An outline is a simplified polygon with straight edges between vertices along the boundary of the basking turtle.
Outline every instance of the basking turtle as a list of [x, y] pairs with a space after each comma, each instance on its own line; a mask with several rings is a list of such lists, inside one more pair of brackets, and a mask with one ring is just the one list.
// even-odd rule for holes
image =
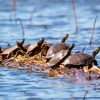
[[62, 50], [56, 53], [51, 59], [48, 63], [48, 64], [52, 69], [56, 69], [67, 57], [71, 55], [71, 52], [74, 47], [74, 44], [73, 44], [69, 46], [67, 50]]
[[46, 57], [47, 61], [48, 61], [58, 52], [62, 50], [66, 50], [69, 46], [70, 45], [65, 44], [65, 40], [67, 40], [69, 36], [69, 34], [67, 34], [62, 38], [61, 43], [55, 44], [52, 45], [47, 52]]
[[38, 42], [34, 44], [28, 45], [23, 46], [21, 43], [17, 42], [16, 43], [19, 48], [20, 48], [20, 51], [19, 52], [23, 54], [24, 53], [26, 53], [27, 56], [33, 56], [41, 52], [43, 41], [44, 43], [44, 38], [41, 38]]
[[19, 49], [16, 54], [16, 56], [21, 55], [22, 55], [26, 54], [27, 50], [30, 45], [28, 44], [23, 46], [20, 42], [17, 41], [16, 44]]
[[[17, 45], [14, 46], [7, 49], [2, 52], [2, 58], [5, 59], [3, 58], [7, 58], [11, 57], [11, 56], [16, 54], [16, 53], [19, 49], [17, 46]], [[22, 44], [24, 43], [25, 39], [23, 39], [19, 42]]]
[[37, 42], [38, 43], [32, 44], [28, 47], [26, 55], [27, 53], [29, 56], [33, 56], [41, 52], [41, 47], [44, 41], [44, 38], [42, 38]]
[[65, 60], [62, 64], [63, 65], [70, 68], [73, 67], [79, 68], [85, 66], [85, 65], [89, 67], [92, 67], [93, 62], [95, 65], [98, 65], [96, 59], [95, 61], [95, 57], [100, 51], [100, 47], [97, 47], [92, 53], [92, 55], [87, 54], [82, 52], [78, 52], [74, 54], [71, 55], [66, 59]]
[[30, 45], [24, 45], [24, 46], [19, 42], [17, 40], [16, 44], [19, 49], [23, 52], [27, 52], [27, 50]]

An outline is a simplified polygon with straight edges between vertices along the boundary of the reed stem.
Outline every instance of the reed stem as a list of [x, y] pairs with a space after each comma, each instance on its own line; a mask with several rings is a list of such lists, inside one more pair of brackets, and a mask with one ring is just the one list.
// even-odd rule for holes
[[14, 19], [16, 19], [16, 0], [11, 0], [11, 9], [10, 14], [11, 12], [10, 17], [10, 21]]
[[84, 98], [83, 96], [83, 100], [85, 100], [87, 93], [88, 95], [88, 89], [85, 93]]
[[23, 40], [25, 36], [24, 26], [23, 28], [23, 26], [22, 19], [20, 18], [18, 18], [15, 20], [20, 22], [20, 24], [22, 32]]
[[92, 32], [89, 44], [91, 45], [92, 43], [94, 33], [95, 29], [96, 21], [97, 21], [97, 17], [96, 15], [93, 25]]
[[77, 19], [76, 11], [75, 0], [72, 0], [72, 4], [73, 12], [74, 20], [75, 26], [74, 24], [75, 28], [75, 34], [79, 33], [78, 32], [78, 28]]

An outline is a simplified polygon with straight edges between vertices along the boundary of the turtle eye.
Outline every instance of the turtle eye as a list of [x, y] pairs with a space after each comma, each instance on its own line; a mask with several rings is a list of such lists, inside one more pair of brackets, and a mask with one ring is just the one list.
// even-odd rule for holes
[[43, 39], [42, 37], [38, 43], [38, 45], [42, 45], [44, 41], [44, 37]]

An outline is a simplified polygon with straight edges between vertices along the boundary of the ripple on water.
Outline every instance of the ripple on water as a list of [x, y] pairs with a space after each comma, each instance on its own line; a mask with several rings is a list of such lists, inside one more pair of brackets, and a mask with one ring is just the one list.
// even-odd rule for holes
[[[69, 44], [74, 43], [75, 43], [75, 47], [73, 51], [73, 53], [77, 51], [78, 50], [82, 50], [86, 44], [86, 47], [85, 52], [91, 54], [93, 49], [94, 49], [98, 46], [100, 46], [100, 17], [99, 19], [100, 1], [98, 0], [90, 0], [77, 0], [76, 3], [76, 10], [78, 21], [78, 35], [74, 34], [74, 19], [72, 9], [72, 4], [71, 0], [20, 0], [16, 0], [17, 2], [17, 7], [16, 11], [17, 13], [17, 17], [21, 17], [23, 25], [25, 31], [25, 35], [26, 43], [33, 43], [39, 40], [39, 38], [44, 37], [48, 42], [52, 43], [56, 43], [60, 41], [63, 36], [67, 33], [71, 34], [70, 35], [69, 39], [65, 42]], [[10, 69], [2, 67], [0, 67], [0, 100], [52, 100], [82, 100], [87, 90], [86, 100], [100, 100], [100, 80], [85, 81], [83, 80], [76, 81], [72, 79], [63, 77], [50, 78], [46, 75], [48, 74], [38, 73], [29, 73], [25, 71], [21, 70]], [[11, 6], [11, 2], [1, 0], [0, 3], [0, 46], [5, 47], [7, 47], [8, 42], [12, 45], [14, 45], [16, 41], [17, 40], [23, 37], [22, 35], [22, 31], [19, 22], [15, 22], [14, 19], [10, 22]], [[92, 41], [92, 45], [90, 47], [89, 43], [92, 31], [93, 23], [96, 15], [97, 17], [98, 15], [95, 31], [95, 33]], [[98, 54], [96, 58], [100, 66], [100, 54]], [[32, 19], [30, 21], [30, 19], [32, 15]], [[34, 13], [32, 14], [33, 9]], [[13, 16], [13, 11], [12, 14]]]

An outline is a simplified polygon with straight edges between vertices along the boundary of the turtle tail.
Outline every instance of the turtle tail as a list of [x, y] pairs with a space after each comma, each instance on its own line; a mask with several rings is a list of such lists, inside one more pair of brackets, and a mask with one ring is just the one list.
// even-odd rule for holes
[[95, 59], [95, 57], [100, 51], [100, 47], [97, 47], [92, 53], [92, 55]]
[[64, 42], [68, 39], [69, 35], [70, 34], [67, 34], [62, 38], [61, 43], [66, 43]]

